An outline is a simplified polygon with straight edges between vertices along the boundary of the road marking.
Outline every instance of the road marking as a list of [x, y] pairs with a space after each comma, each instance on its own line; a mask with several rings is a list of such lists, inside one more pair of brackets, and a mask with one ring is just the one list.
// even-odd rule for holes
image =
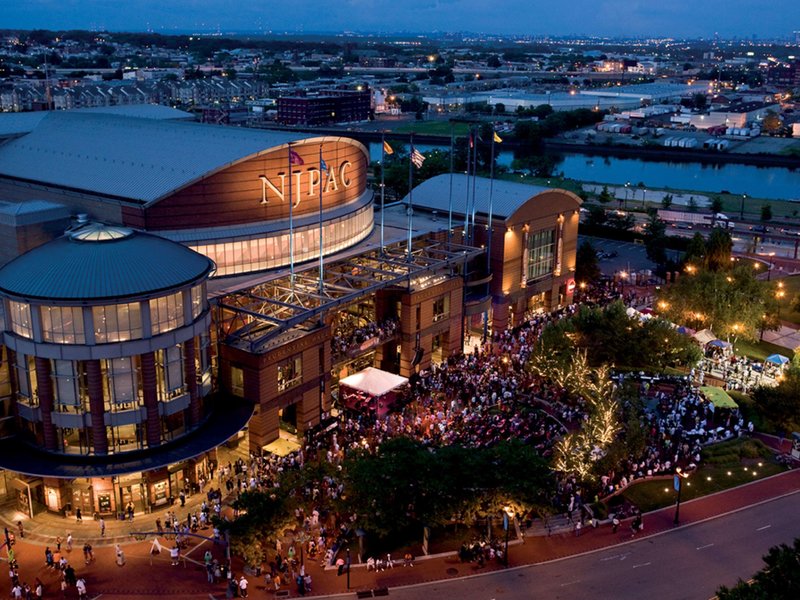
[[576, 580], [569, 582], [560, 584], [560, 587], [564, 587], [575, 584], [580, 582], [582, 580]]
[[709, 544], [697, 547], [696, 550], [700, 550], [708, 548], [714, 546], [713, 542]]
[[757, 531], [761, 531], [767, 529], [771, 527], [771, 525], [768, 525], [761, 527], [756, 530]]
[[637, 568], [646, 566], [651, 565], [651, 562], [646, 562], [648, 563], [644, 563], [636, 565], [633, 566], [634, 569]]
[[602, 562], [619, 559], [620, 560], [625, 560], [630, 553], [624, 553], [622, 554], [618, 554], [607, 557], [600, 559]]

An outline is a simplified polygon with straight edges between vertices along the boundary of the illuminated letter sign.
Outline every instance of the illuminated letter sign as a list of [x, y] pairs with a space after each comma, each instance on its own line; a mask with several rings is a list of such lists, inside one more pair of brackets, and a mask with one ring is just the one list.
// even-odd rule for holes
[[[352, 162], [346, 160], [341, 163], [338, 168], [328, 168], [325, 178], [317, 167], [308, 168], [305, 172], [308, 177], [303, 177], [304, 172], [300, 170], [292, 170], [292, 192], [294, 203], [294, 208], [298, 206], [301, 200], [303, 187], [305, 186], [305, 196], [314, 197], [319, 191], [319, 186], [322, 186], [322, 193], [338, 192], [341, 188], [348, 189], [354, 181], [349, 174], [349, 170], [352, 166]], [[275, 177], [279, 179], [277, 186], [267, 175], [258, 175], [262, 185], [261, 204], [269, 204], [269, 195], [273, 195], [282, 202], [287, 201], [287, 172], [278, 172]]]

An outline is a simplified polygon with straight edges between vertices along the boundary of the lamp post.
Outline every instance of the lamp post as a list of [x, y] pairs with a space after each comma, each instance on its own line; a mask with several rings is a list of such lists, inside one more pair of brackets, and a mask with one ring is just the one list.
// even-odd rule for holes
[[350, 548], [348, 547], [346, 551], [346, 585], [348, 592], [350, 588], [350, 575], [351, 559]]
[[746, 194], [742, 194], [740, 205], [740, 220], [743, 220], [743, 216], [744, 204], [747, 197], [747, 195]]
[[625, 188], [625, 198], [624, 209], [627, 210], [628, 191], [631, 185], [631, 183], [630, 182], [626, 182], [624, 186]]
[[684, 473], [679, 466], [676, 470], [674, 477], [674, 487], [677, 493], [677, 498], [675, 514], [674, 519], [674, 524], [676, 527], [679, 523], [679, 515], [681, 500], [681, 492], [683, 485], [683, 479], [688, 478], [688, 474]]
[[503, 520], [503, 524], [505, 531], [504, 565], [508, 568], [509, 561], [508, 557], [509, 539], [509, 533], [511, 521], [513, 520], [515, 514], [513, 510], [510, 506], [505, 506], [503, 509], [504, 513]]
[[767, 275], [768, 273], [767, 282], [771, 281], [771, 272], [772, 270], [774, 265], [773, 260], [774, 260], [775, 252], [771, 252], [769, 253], [770, 261], [767, 266]]

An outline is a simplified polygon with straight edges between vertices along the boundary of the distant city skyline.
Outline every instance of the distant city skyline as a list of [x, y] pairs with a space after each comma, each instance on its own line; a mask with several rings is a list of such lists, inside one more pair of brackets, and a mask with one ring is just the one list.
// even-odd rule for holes
[[0, 28], [87, 29], [117, 31], [146, 31], [182, 33], [219, 31], [223, 33], [250, 32], [299, 33], [352, 31], [356, 32], [421, 33], [465, 31], [490, 34], [569, 35], [590, 35], [620, 37], [711, 37], [717, 33], [722, 37], [793, 38], [793, 31], [800, 29], [800, 3], [783, 0], [765, 6], [763, 0], [668, 0], [657, 4], [649, 0], [577, 0], [557, 5], [539, 0], [380, 0], [299, 1], [277, 0], [261, 3], [248, 0], [78, 0], [0, 0]]

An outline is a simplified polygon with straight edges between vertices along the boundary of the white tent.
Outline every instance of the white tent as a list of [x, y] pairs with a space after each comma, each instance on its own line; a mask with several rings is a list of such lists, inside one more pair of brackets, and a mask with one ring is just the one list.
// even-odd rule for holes
[[340, 380], [339, 384], [364, 393], [374, 397], [380, 397], [394, 390], [408, 382], [407, 378], [384, 371], [376, 368], [369, 367], [366, 369]]
[[704, 329], [696, 332], [692, 337], [699, 343], [704, 346], [708, 343], [717, 339], [715, 335], [708, 329]]

